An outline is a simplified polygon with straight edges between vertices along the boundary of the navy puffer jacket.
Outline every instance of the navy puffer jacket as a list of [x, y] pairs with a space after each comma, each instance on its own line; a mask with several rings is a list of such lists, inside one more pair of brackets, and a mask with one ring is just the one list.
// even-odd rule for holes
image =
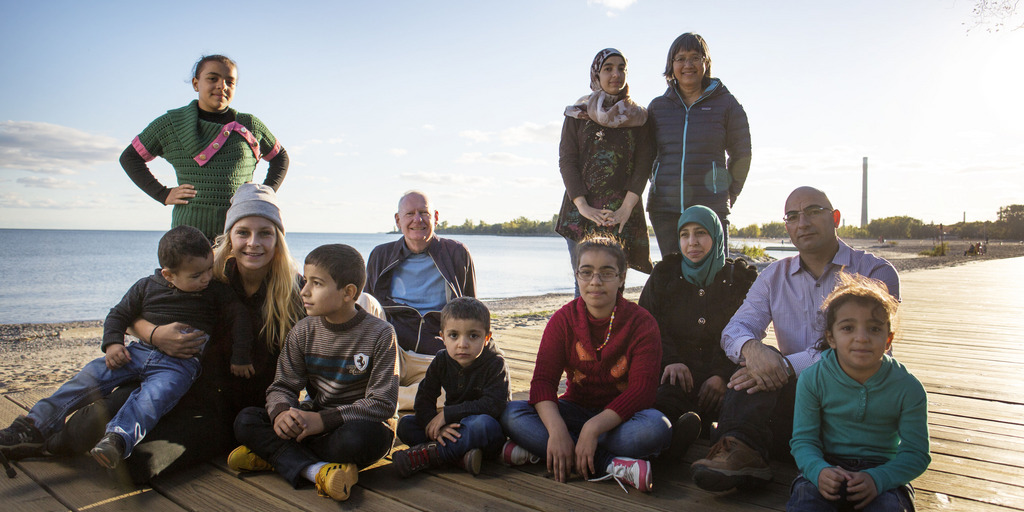
[[[670, 85], [665, 94], [652, 100], [649, 107], [649, 115], [654, 127], [657, 144], [657, 157], [654, 164], [648, 200], [648, 212], [681, 212], [692, 205], [705, 205], [723, 217], [727, 215], [740, 192], [748, 174], [751, 156], [751, 145], [748, 121], [743, 107], [717, 78], [713, 78], [701, 97], [687, 109], [675, 87]], [[680, 177], [681, 173], [685, 184], [680, 195]]]

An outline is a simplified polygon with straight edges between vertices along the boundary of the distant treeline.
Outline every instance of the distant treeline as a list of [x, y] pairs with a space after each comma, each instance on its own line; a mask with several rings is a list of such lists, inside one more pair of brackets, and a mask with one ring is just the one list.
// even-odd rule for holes
[[541, 221], [531, 220], [524, 217], [519, 217], [511, 221], [495, 224], [489, 224], [483, 221], [474, 224], [471, 219], [467, 219], [460, 225], [452, 225], [445, 221], [440, 222], [435, 229], [439, 234], [464, 234], [521, 236], [530, 235], [557, 236], [554, 230], [557, 215], [553, 215], [550, 221]]
[[[1020, 240], [1024, 238], [1024, 205], [1016, 204], [999, 208], [996, 221], [961, 222], [947, 225], [930, 223], [925, 225], [921, 220], [907, 216], [897, 216], [871, 220], [866, 228], [851, 226], [843, 226], [838, 229], [839, 236], [845, 238], [923, 239], [936, 238], [941, 232], [943, 236], [964, 239], [983, 239], [987, 238]], [[740, 228], [730, 226], [730, 235], [742, 238], [787, 238], [785, 226], [782, 222], [775, 221], [759, 225], [754, 224]]]
[[[838, 229], [839, 236], [845, 238], [925, 239], [938, 237], [941, 229], [943, 236], [965, 239], [982, 239], [986, 238], [1024, 240], [1024, 205], [1014, 204], [998, 209], [998, 219], [994, 221], [961, 222], [947, 225], [925, 224], [920, 220], [905, 215], [871, 220], [866, 228], [843, 226]], [[557, 236], [553, 229], [558, 215], [553, 215], [550, 221], [538, 221], [520, 217], [508, 222], [491, 224], [481, 221], [475, 224], [469, 218], [460, 225], [452, 225], [444, 220], [436, 226], [436, 231], [441, 234], [528, 235]], [[784, 222], [774, 221], [759, 225], [755, 224], [740, 228], [730, 225], [730, 236], [741, 238], [787, 238]]]

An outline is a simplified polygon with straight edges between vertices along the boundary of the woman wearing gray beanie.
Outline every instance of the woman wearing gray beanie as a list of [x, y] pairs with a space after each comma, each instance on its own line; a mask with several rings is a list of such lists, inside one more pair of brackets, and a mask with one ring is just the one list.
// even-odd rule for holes
[[[284, 227], [273, 189], [269, 186], [247, 183], [239, 187], [226, 214], [225, 233], [216, 239], [214, 267], [215, 278], [229, 284], [248, 310], [254, 323], [253, 332], [259, 333], [259, 339], [253, 346], [254, 377], [247, 379], [232, 376], [229, 371], [230, 347], [225, 332], [210, 333], [214, 341], [204, 353], [202, 373], [188, 393], [134, 449], [134, 455], [126, 461], [132, 480], [142, 483], [166, 471], [178, 470], [209, 461], [212, 457], [225, 455], [238, 444], [233, 435], [233, 422], [238, 412], [245, 407], [265, 405], [265, 390], [274, 378], [279, 349], [291, 327], [305, 315], [299, 295], [299, 275], [284, 238]], [[102, 436], [109, 411], [118, 411], [134, 386], [123, 386], [105, 398], [82, 409], [69, 419], [64, 430], [48, 442], [47, 451], [56, 454], [84, 453]], [[196, 354], [198, 344], [195, 340], [203, 334], [179, 323], [158, 326], [139, 318], [133, 326], [136, 333], [151, 333], [148, 340], [166, 354], [177, 357], [190, 357]]]

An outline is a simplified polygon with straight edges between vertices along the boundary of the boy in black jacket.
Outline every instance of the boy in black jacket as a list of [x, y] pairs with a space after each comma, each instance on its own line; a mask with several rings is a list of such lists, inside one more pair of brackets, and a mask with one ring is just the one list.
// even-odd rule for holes
[[[398, 424], [398, 438], [413, 448], [394, 452], [393, 459], [401, 475], [406, 477], [419, 470], [453, 462], [474, 475], [479, 473], [484, 452], [495, 455], [501, 450], [505, 438], [498, 420], [510, 398], [508, 368], [502, 353], [491, 340], [489, 310], [476, 298], [463, 297], [452, 300], [441, 311], [441, 334], [445, 348], [437, 353], [430, 365], [416, 395], [415, 414], [403, 417]], [[443, 387], [446, 394], [445, 406], [438, 412], [435, 405]]]

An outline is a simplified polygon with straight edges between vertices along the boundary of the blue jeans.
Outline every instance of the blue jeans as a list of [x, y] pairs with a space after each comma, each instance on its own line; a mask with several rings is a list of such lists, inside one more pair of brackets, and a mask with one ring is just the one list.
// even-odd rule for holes
[[303, 469], [318, 462], [353, 463], [361, 467], [368, 466], [385, 456], [393, 445], [394, 433], [388, 425], [382, 422], [363, 420], [346, 421], [336, 429], [306, 438], [302, 442], [278, 437], [266, 409], [261, 407], [248, 407], [240, 412], [234, 423], [235, 436], [239, 442], [273, 465], [276, 471], [296, 488], [305, 481], [302, 474]]
[[133, 448], [157, 423], [160, 418], [174, 407], [200, 374], [201, 364], [198, 358], [181, 359], [166, 355], [152, 347], [139, 343], [131, 343], [126, 346], [132, 359], [121, 367], [113, 370], [107, 369], [104, 357], [93, 360], [49, 397], [39, 401], [27, 415], [46, 438], [63, 429], [66, 416], [78, 409], [110, 393], [116, 387], [127, 382], [141, 381], [141, 385], [132, 392], [125, 403], [107, 424], [106, 433], [118, 433], [124, 440], [126, 448], [125, 459], [131, 454]]
[[[671, 442], [671, 422], [660, 412], [655, 409], [646, 409], [636, 413], [617, 427], [601, 435], [598, 439], [598, 444], [594, 457], [595, 469], [603, 473], [614, 457], [645, 458], [653, 456], [668, 448]], [[526, 401], [511, 401], [501, 417], [501, 424], [511, 439], [532, 454], [542, 458], [546, 457], [549, 434], [535, 408]], [[574, 442], [578, 441], [581, 430], [588, 420], [600, 413], [603, 409], [586, 408], [565, 400], [558, 400], [559, 411]]]
[[[854, 511], [855, 503], [846, 501], [842, 496], [839, 501], [829, 501], [822, 496], [816, 485], [808, 480], [801, 474], [793, 482], [791, 486], [791, 495], [786, 507], [786, 511]], [[910, 483], [881, 493], [862, 510], [866, 512], [881, 512], [914, 511], [914, 491]], [[877, 466], [877, 464], [864, 464], [857, 466], [851, 466], [847, 464], [837, 464], [846, 469], [853, 471], [860, 471], [867, 468]]]
[[[466, 453], [475, 448], [481, 448], [489, 457], [499, 453], [506, 439], [501, 426], [498, 421], [489, 415], [469, 415], [460, 421], [458, 430], [461, 435], [456, 442], [446, 441], [445, 446], [437, 445], [438, 453], [441, 462], [449, 462], [458, 460]], [[426, 435], [425, 427], [420, 424], [414, 415], [406, 415], [399, 421], [397, 431], [399, 439], [410, 447], [431, 441]]]

